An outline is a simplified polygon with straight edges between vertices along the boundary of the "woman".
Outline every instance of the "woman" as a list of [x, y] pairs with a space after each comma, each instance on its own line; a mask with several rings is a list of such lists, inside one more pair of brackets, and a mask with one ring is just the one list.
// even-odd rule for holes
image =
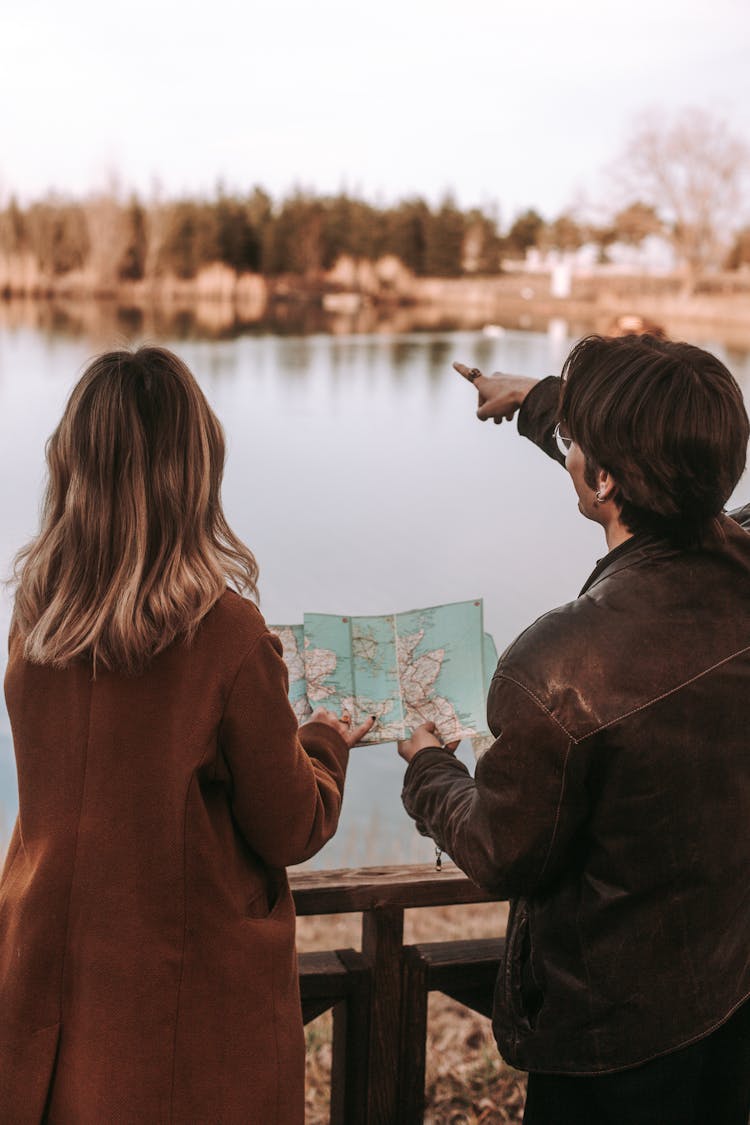
[[502, 1055], [529, 1075], [525, 1123], [535, 1125], [747, 1125], [750, 1102], [750, 833], [750, 533], [750, 505], [729, 516], [722, 511], [745, 467], [749, 428], [740, 390], [725, 366], [700, 348], [650, 337], [618, 339], [587, 338], [574, 347], [560, 379], [528, 380], [458, 368], [479, 390], [479, 417], [510, 418], [520, 408], [518, 429], [568, 468], [581, 513], [603, 528], [607, 549], [576, 599], [535, 621], [502, 655], [489, 693], [487, 718], [497, 740], [479, 762], [473, 779], [423, 725], [399, 749], [408, 762], [403, 799], [410, 813], [477, 883], [512, 901], [504, 964], [497, 985], [493, 1029]]
[[74, 390], [47, 450], [49, 480], [40, 533], [19, 556], [6, 691], [18, 769], [19, 813], [0, 884], [0, 1112], [7, 1125], [110, 1125], [298, 1123], [303, 1119], [304, 1046], [294, 946], [294, 912], [284, 868], [314, 855], [336, 830], [349, 751], [370, 724], [351, 732], [347, 721], [321, 709], [300, 732], [286, 695], [287, 680], [280, 647], [253, 603], [240, 595], [256, 593], [257, 563], [226, 523], [219, 496], [225, 449], [221, 428], [187, 366], [165, 349], [146, 347], [103, 355], [91, 364]]

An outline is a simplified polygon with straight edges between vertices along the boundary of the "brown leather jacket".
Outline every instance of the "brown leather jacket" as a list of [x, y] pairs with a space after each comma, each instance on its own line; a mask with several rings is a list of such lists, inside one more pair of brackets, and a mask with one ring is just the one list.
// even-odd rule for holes
[[[724, 1022], [750, 992], [750, 505], [721, 522], [721, 532], [707, 548], [683, 552], [653, 538], [635, 536], [601, 560], [577, 599], [545, 615], [528, 628], [501, 657], [489, 694], [488, 718], [497, 742], [481, 757], [473, 780], [464, 766], [442, 750], [423, 750], [407, 769], [403, 797], [408, 811], [478, 884], [512, 900], [505, 958], [497, 985], [493, 1028], [503, 1057], [519, 1069], [589, 1075], [627, 1068], [697, 1040]], [[550, 453], [557, 387], [545, 380], [528, 398], [518, 428]]]

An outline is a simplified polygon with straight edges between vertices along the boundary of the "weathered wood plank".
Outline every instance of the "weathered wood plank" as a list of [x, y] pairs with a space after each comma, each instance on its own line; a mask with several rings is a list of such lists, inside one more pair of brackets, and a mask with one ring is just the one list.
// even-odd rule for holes
[[347, 970], [335, 952], [331, 951], [311, 952], [299, 954], [298, 961], [301, 994], [302, 1000], [323, 997], [335, 998], [345, 996], [350, 989]]
[[412, 908], [496, 901], [496, 897], [478, 888], [453, 863], [445, 862], [439, 872], [431, 865], [409, 865], [323, 871], [302, 871], [289, 873], [297, 914], [308, 915], [359, 912], [388, 907]]
[[505, 945], [505, 938], [463, 940], [435, 943], [424, 943], [404, 948], [405, 964], [419, 961], [424, 968], [427, 989], [440, 991], [484, 1016], [491, 1016], [496, 980]]
[[438, 942], [418, 943], [404, 948], [413, 956], [419, 956], [429, 965], [431, 976], [438, 977], [442, 974], [448, 975], [452, 967], [459, 966], [465, 973], [470, 965], [499, 959], [502, 955], [504, 947], [504, 939], [499, 933], [497, 937], [487, 938], [460, 939]]

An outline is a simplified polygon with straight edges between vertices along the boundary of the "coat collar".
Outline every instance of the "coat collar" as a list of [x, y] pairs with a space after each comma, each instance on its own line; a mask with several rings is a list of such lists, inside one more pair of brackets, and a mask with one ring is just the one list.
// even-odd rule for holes
[[650, 556], [674, 553], [675, 549], [665, 540], [646, 533], [634, 534], [599, 560], [580, 592], [579, 597], [587, 592], [602, 579], [633, 564], [639, 559], [646, 555]]
[[[639, 533], [632, 536], [599, 560], [580, 592], [579, 597], [587, 592], [603, 578], [626, 568], [645, 556], [654, 557], [672, 555], [680, 550], [666, 539], [647, 533]], [[727, 537], [737, 534], [739, 528], [745, 531], [750, 531], [750, 503], [744, 507], [729, 513], [721, 513], [717, 518], [718, 541], [725, 541]]]

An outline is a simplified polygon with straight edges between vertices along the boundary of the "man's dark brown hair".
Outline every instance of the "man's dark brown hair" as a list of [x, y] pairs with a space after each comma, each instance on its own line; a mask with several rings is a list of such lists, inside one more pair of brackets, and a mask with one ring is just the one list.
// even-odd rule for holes
[[593, 488], [597, 466], [609, 472], [617, 483], [623, 521], [630, 531], [656, 534], [681, 544], [700, 543], [708, 534], [745, 469], [750, 426], [740, 389], [728, 369], [714, 355], [695, 346], [644, 335], [619, 338], [586, 337], [574, 347], [564, 365], [559, 417], [586, 457], [585, 479]]

